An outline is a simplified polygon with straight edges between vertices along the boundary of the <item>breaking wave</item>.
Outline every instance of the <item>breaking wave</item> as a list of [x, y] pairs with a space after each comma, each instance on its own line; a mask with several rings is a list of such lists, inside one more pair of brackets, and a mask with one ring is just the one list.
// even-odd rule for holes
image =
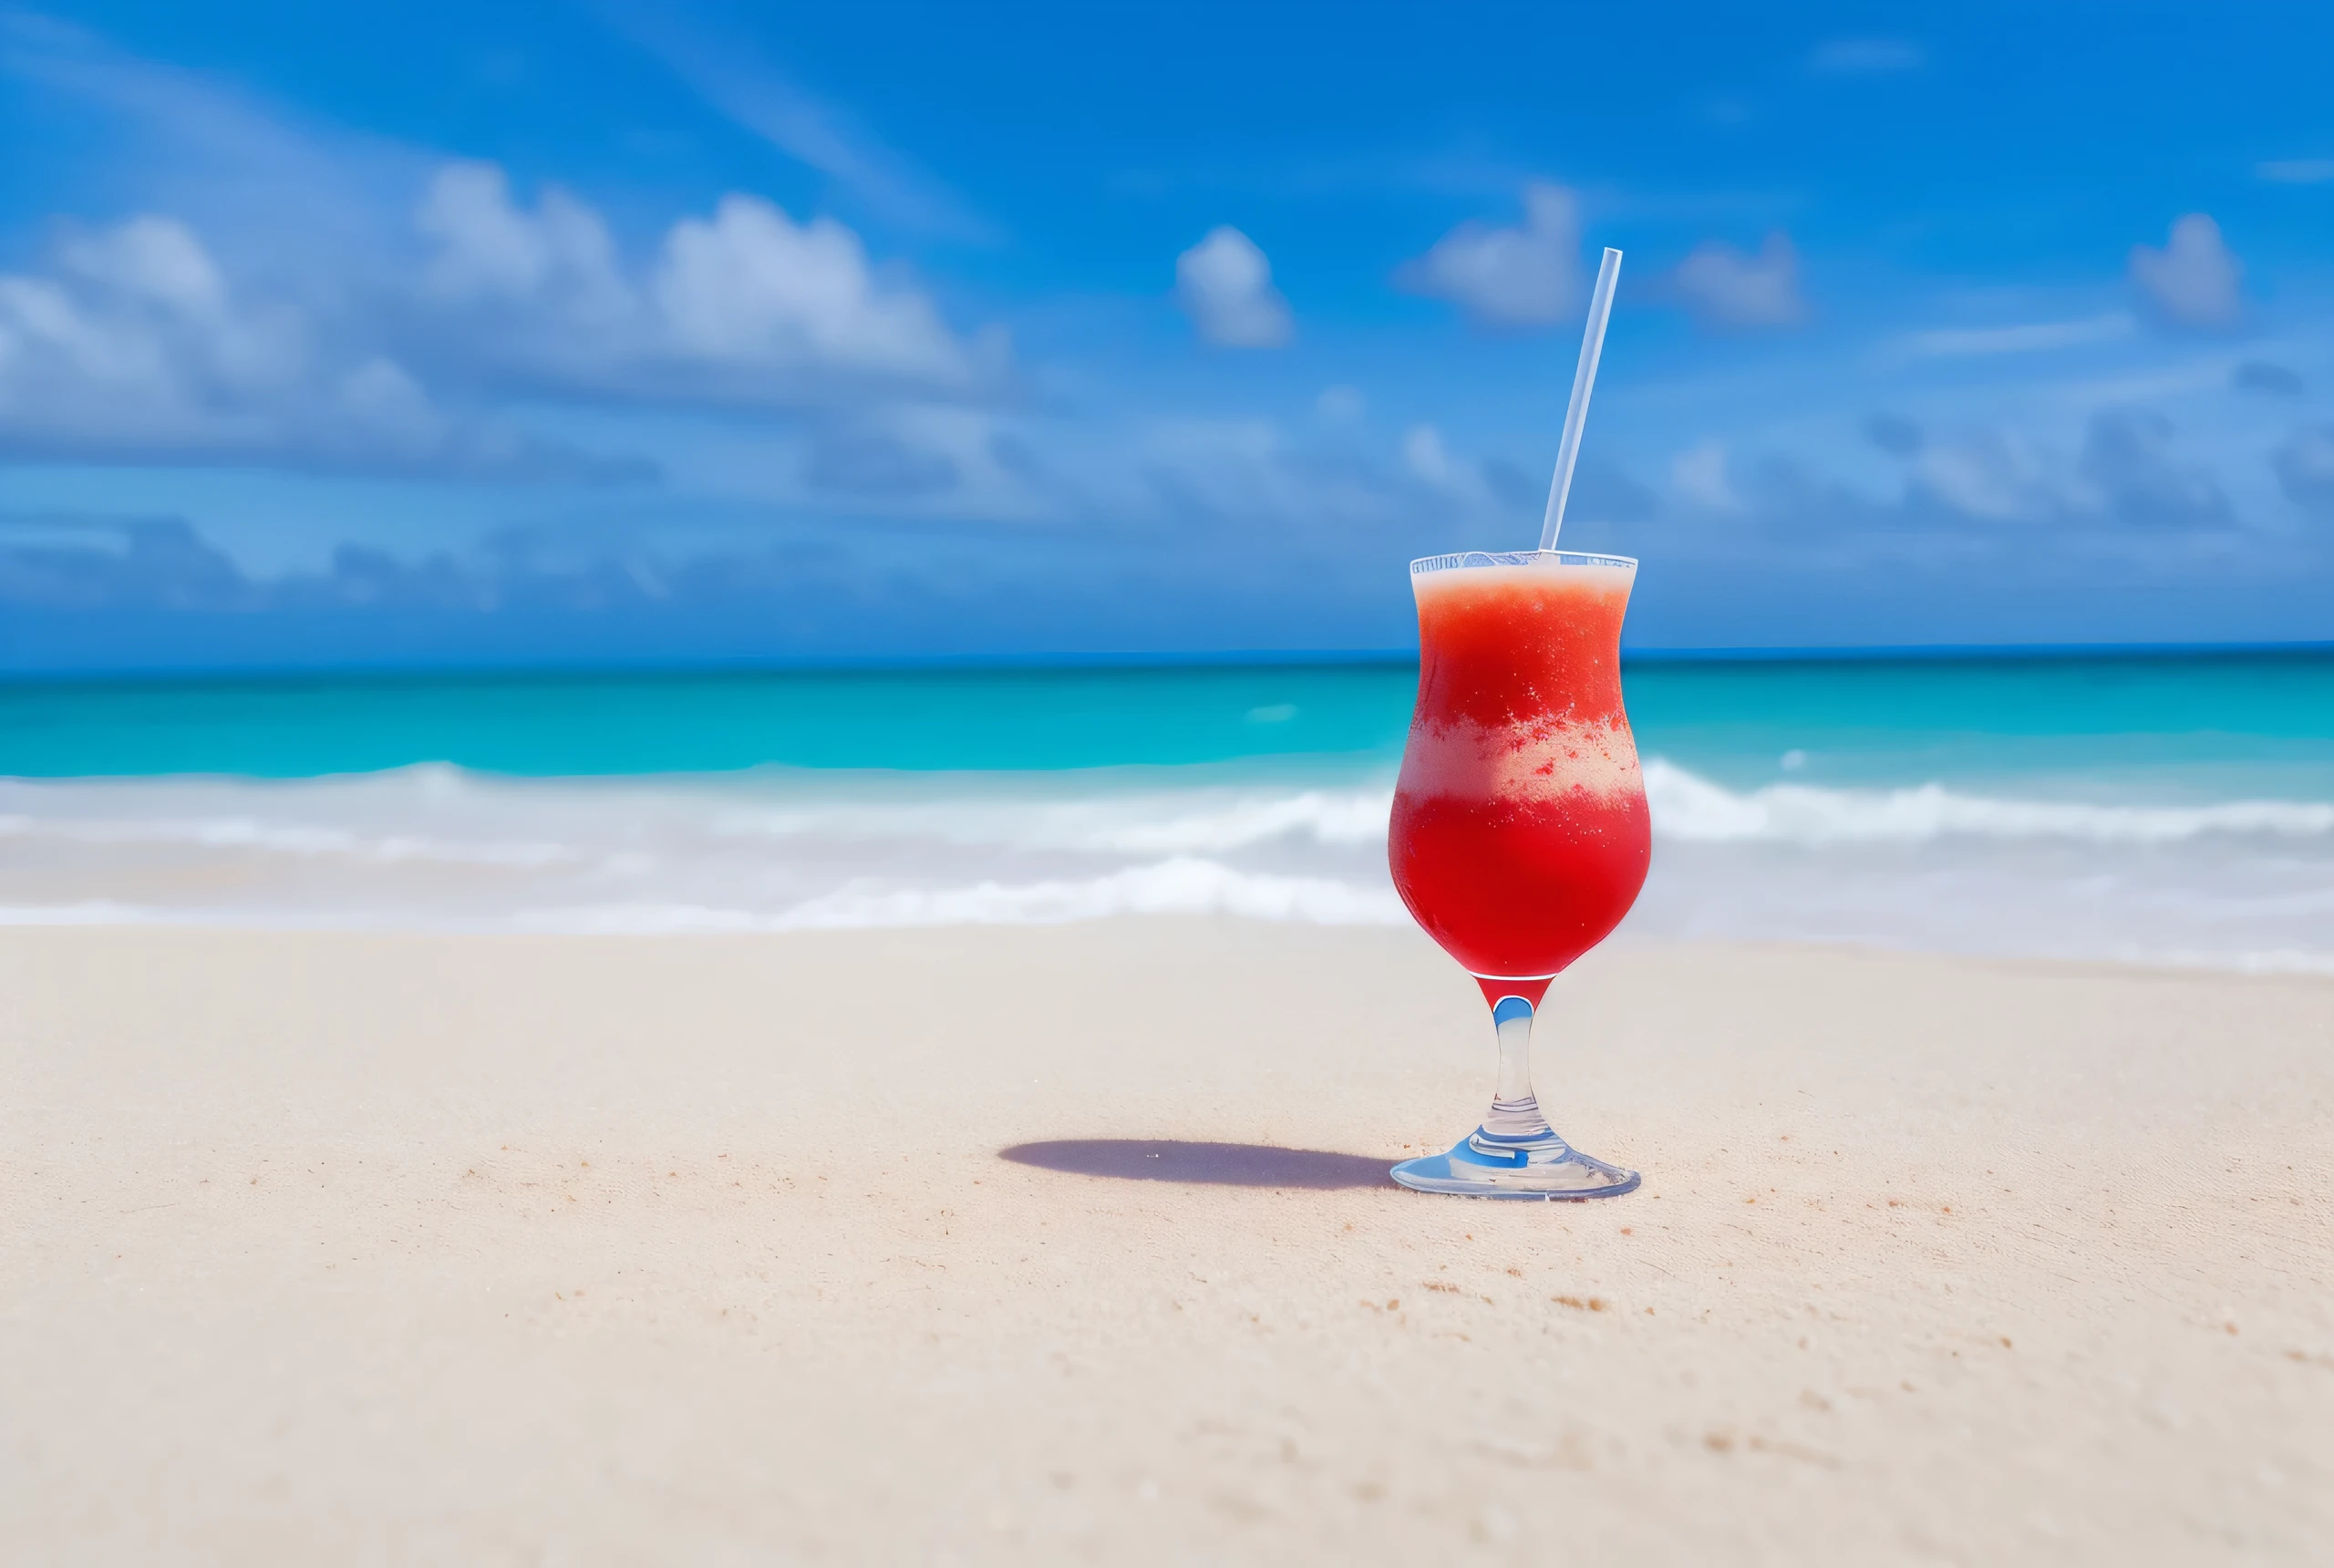
[[1809, 846], [1924, 842], [1952, 836], [2009, 840], [2060, 839], [2098, 844], [2163, 845], [2212, 834], [2265, 834], [2293, 837], [2334, 835], [2334, 802], [2244, 800], [2189, 806], [2151, 806], [2008, 799], [1960, 793], [1936, 783], [1886, 790], [1854, 790], [1781, 783], [1739, 793], [1657, 758], [1646, 764], [1646, 783], [1656, 834], [1687, 842], [1722, 843], [1771, 842]]

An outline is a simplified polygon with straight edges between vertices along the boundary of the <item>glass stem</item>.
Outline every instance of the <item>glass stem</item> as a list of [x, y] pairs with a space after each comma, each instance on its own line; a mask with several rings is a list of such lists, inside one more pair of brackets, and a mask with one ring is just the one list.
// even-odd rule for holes
[[1534, 1139], [1550, 1136], [1552, 1130], [1540, 1108], [1532, 1085], [1530, 1053], [1534, 1008], [1522, 997], [1507, 996], [1495, 1005], [1493, 1015], [1499, 1051], [1498, 1088], [1481, 1130], [1496, 1139]]

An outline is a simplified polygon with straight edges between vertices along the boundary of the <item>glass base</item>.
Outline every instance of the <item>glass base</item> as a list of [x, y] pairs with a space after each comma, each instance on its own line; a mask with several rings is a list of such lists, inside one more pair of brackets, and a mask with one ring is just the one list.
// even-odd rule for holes
[[1444, 1153], [1424, 1156], [1394, 1165], [1389, 1174], [1398, 1184], [1420, 1191], [1483, 1198], [1549, 1200], [1615, 1197], [1636, 1190], [1642, 1181], [1638, 1172], [1620, 1169], [1576, 1151], [1551, 1130], [1528, 1137], [1502, 1137], [1481, 1128]]

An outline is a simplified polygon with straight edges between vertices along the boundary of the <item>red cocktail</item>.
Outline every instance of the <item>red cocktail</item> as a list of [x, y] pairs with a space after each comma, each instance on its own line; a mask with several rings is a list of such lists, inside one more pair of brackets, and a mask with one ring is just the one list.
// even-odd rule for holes
[[1421, 636], [1420, 686], [1393, 805], [1389, 851], [1395, 884], [1418, 923], [1480, 982], [1500, 1030], [1501, 1088], [1482, 1127], [1448, 1153], [1405, 1162], [1393, 1172], [1406, 1186], [1482, 1195], [1550, 1197], [1612, 1195], [1636, 1187], [1637, 1176], [1576, 1153], [1550, 1130], [1531, 1090], [1528, 1060], [1530, 1023], [1552, 977], [1610, 933], [1634, 903], [1648, 869], [1650, 827], [1639, 765], [1621, 696], [1618, 641], [1637, 563], [1624, 558], [1536, 552], [1430, 558], [1412, 564]]

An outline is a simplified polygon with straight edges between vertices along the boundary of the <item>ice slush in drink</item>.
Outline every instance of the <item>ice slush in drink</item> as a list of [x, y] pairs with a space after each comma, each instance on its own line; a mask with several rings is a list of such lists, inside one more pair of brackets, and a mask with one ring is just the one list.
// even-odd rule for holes
[[[1439, 558], [1413, 567], [1421, 644], [1420, 685], [1394, 802], [1389, 853], [1395, 884], [1416, 920], [1444, 949], [1478, 978], [1546, 978], [1562, 970], [1612, 931], [1631, 906], [1647, 875], [1651, 834], [1640, 767], [1621, 696], [1618, 640], [1636, 568], [1625, 559], [1542, 552], [1516, 556]], [[1487, 997], [1519, 993], [1536, 1005], [1544, 986], [1486, 986]]]

